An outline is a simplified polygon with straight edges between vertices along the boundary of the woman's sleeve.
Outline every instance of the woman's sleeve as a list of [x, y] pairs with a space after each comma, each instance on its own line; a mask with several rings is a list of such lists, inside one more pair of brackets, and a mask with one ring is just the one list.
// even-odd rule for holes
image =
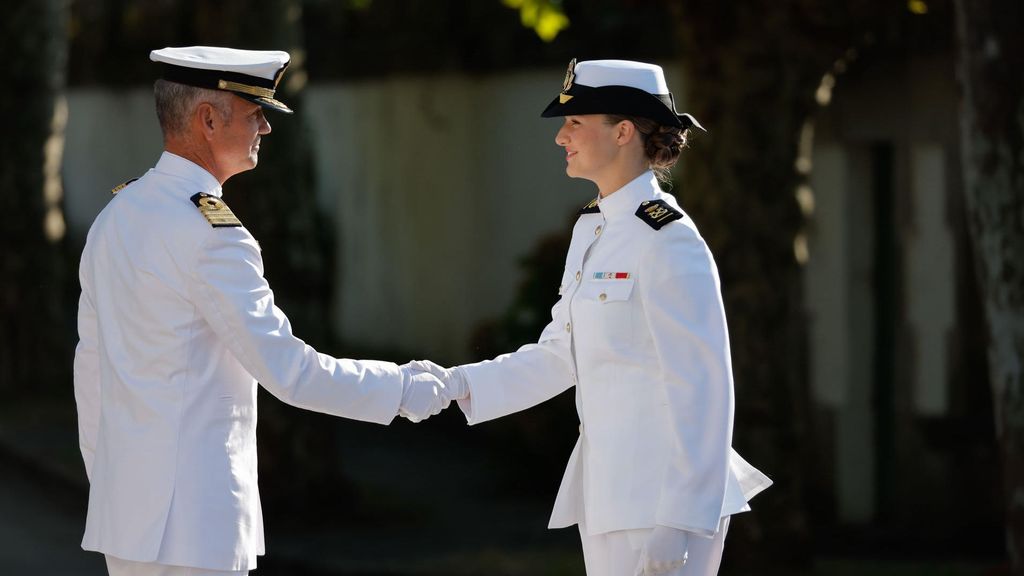
[[706, 535], [714, 534], [719, 523], [728, 476], [733, 414], [733, 384], [727, 325], [716, 266], [705, 244], [691, 228], [673, 225], [674, 230], [661, 231], [654, 245], [641, 260], [639, 286], [645, 314], [653, 339], [666, 401], [669, 407], [671, 427], [677, 449], [663, 479], [656, 523]]
[[543, 331], [537, 343], [523, 346], [515, 352], [499, 356], [495, 359], [458, 367], [465, 373], [470, 390], [470, 397], [458, 402], [470, 425], [500, 417], [529, 408], [553, 397], [574, 385], [575, 381], [569, 334], [564, 330], [567, 302], [561, 299], [552, 307], [552, 320]]

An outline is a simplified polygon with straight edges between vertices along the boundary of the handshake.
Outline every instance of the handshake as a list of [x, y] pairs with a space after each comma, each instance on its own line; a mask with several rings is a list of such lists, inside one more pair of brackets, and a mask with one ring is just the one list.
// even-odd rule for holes
[[456, 367], [446, 369], [428, 360], [419, 360], [410, 362], [400, 367], [402, 372], [403, 392], [398, 414], [415, 423], [424, 420], [446, 408], [452, 400], [461, 400], [467, 398], [470, 392], [466, 378], [460, 368]]

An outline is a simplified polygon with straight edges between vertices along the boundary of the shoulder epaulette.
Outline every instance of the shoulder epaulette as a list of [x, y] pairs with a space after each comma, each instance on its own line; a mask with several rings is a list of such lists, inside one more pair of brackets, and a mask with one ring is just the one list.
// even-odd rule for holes
[[651, 200], [642, 202], [635, 213], [639, 218], [654, 229], [659, 230], [665, 225], [671, 222], [682, 218], [684, 214], [673, 207], [663, 200]]
[[578, 214], [598, 213], [600, 211], [598, 205], [598, 198], [596, 198], [590, 202], [579, 210]]
[[226, 204], [219, 198], [208, 193], [200, 192], [191, 197], [192, 202], [195, 204], [201, 213], [214, 228], [221, 227], [240, 227], [241, 223]]
[[118, 185], [111, 189], [111, 194], [115, 195], [130, 184], [139, 179], [137, 178], [133, 178]]

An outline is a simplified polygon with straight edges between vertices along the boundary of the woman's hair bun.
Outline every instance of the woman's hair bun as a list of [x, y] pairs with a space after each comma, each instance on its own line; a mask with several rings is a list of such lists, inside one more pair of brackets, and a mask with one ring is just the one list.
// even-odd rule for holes
[[669, 168], [674, 165], [686, 144], [686, 130], [676, 127], [662, 125], [647, 135], [645, 145], [645, 152], [652, 168]]

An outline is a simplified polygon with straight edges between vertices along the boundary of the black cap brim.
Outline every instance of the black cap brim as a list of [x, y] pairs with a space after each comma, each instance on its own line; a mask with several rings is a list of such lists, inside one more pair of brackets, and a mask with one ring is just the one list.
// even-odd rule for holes
[[[192, 86], [229, 92], [265, 108], [291, 114], [294, 111], [282, 102], [273, 98], [276, 90], [276, 81], [237, 73], [217, 70], [196, 69], [164, 63], [162, 67], [162, 78], [166, 80]], [[278, 77], [283, 73], [284, 67], [278, 72]]]
[[290, 114], [295, 112], [285, 104], [277, 99], [260, 96], [256, 96], [240, 92], [230, 91], [234, 94], [251, 102], [258, 104], [264, 108]]
[[672, 95], [655, 95], [636, 88], [624, 86], [613, 86], [591, 87], [574, 83], [567, 92], [555, 97], [540, 115], [544, 117], [555, 117], [573, 115], [600, 114], [615, 114], [627, 116], [637, 116], [651, 119], [662, 125], [686, 129], [694, 126], [703, 129], [690, 114], [678, 114], [674, 109]]

